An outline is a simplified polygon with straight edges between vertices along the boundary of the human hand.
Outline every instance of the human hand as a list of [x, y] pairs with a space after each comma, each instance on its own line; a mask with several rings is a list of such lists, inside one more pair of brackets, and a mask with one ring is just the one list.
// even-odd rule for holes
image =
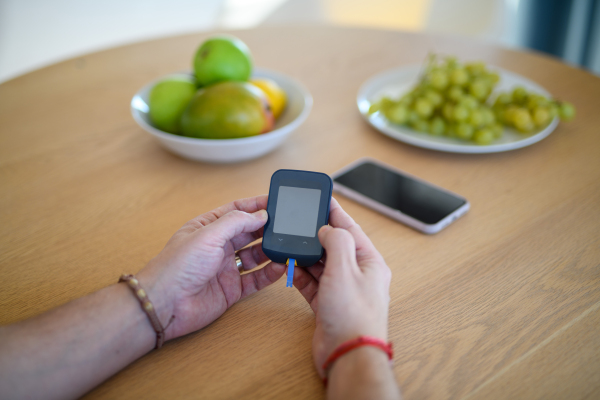
[[[261, 289], [278, 280], [285, 271], [285, 265], [271, 262], [261, 269], [247, 274], [241, 275], [236, 266], [235, 252], [264, 235], [262, 228], [267, 220], [266, 209], [268, 198], [265, 194], [257, 197], [238, 200], [199, 216], [189, 221], [173, 235], [163, 250], [138, 273], [137, 277], [147, 292], [149, 299], [153, 302], [163, 326], [166, 326], [172, 315], [176, 317], [165, 331], [166, 340], [184, 335], [197, 330], [209, 324], [220, 316], [237, 301]], [[252, 269], [268, 260], [259, 243], [238, 252], [245, 270]]]
[[327, 358], [341, 343], [362, 335], [374, 336], [387, 341], [389, 291], [391, 272], [383, 258], [366, 235], [348, 214], [344, 211], [336, 200], [332, 198], [329, 221], [331, 226], [323, 226], [318, 233], [320, 241], [326, 252], [324, 257], [319, 263], [307, 268], [296, 267], [294, 273], [294, 285], [306, 299], [316, 315], [316, 328], [313, 339], [313, 358], [320, 376], [324, 377], [325, 373], [321, 368]]

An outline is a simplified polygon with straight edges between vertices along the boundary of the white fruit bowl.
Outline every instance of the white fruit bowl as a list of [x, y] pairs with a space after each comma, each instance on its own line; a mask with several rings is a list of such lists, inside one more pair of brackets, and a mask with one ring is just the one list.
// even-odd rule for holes
[[156, 83], [168, 77], [185, 75], [189, 76], [191, 73], [183, 72], [166, 75], [146, 85], [135, 94], [131, 101], [131, 112], [138, 125], [157, 139], [161, 145], [170, 151], [185, 158], [193, 160], [217, 163], [227, 163], [245, 161], [259, 157], [273, 150], [284, 142], [287, 137], [304, 122], [311, 110], [313, 101], [311, 95], [301, 84], [286, 76], [273, 71], [256, 68], [253, 73], [252, 78], [270, 78], [280, 85], [287, 95], [287, 105], [281, 116], [277, 119], [274, 129], [267, 133], [250, 137], [234, 139], [202, 139], [186, 137], [164, 132], [152, 126], [148, 113], [149, 93]]

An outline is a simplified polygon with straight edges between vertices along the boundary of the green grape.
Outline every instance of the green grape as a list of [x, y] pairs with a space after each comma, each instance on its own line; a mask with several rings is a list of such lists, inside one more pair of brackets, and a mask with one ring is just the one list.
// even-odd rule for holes
[[486, 107], [482, 107], [481, 111], [482, 111], [484, 119], [483, 122], [484, 125], [490, 125], [496, 122], [496, 118], [494, 113], [490, 108]]
[[469, 80], [469, 76], [467, 71], [463, 68], [455, 68], [450, 74], [450, 82], [452, 85], [463, 86], [467, 84]]
[[561, 102], [559, 106], [559, 113], [561, 120], [568, 121], [572, 120], [575, 116], [575, 108], [572, 103], [566, 102]]
[[549, 104], [549, 100], [544, 97], [540, 95], [534, 94], [530, 94], [527, 99], [527, 108], [531, 111], [539, 107], [547, 107]]
[[397, 104], [392, 107], [388, 108], [384, 113], [387, 119], [392, 122], [396, 124], [403, 124], [407, 122], [409, 117], [409, 112], [406, 106], [402, 104]]
[[391, 98], [387, 97], [383, 97], [380, 101], [381, 107], [381, 109], [384, 109], [394, 105], [395, 103]]
[[380, 102], [376, 102], [376, 103], [371, 104], [368, 111], [369, 114], [373, 114], [381, 110], [381, 104]]
[[433, 106], [430, 101], [425, 98], [419, 98], [415, 101], [414, 108], [414, 109], [419, 116], [425, 118], [426, 118], [430, 117], [433, 112]]
[[447, 93], [447, 98], [456, 102], [460, 101], [461, 98], [465, 95], [462, 89], [458, 86], [451, 86]]
[[430, 101], [434, 108], [436, 108], [440, 106], [443, 102], [443, 96], [438, 92], [434, 90], [428, 90], [425, 94], [425, 98]]
[[502, 107], [496, 107], [496, 105], [493, 109], [493, 112], [495, 116], [496, 121], [500, 122], [502, 124], [508, 124], [509, 122], [506, 118], [506, 109]]
[[430, 126], [428, 121], [421, 119], [419, 119], [411, 123], [411, 126], [417, 131], [426, 133], [429, 132]]
[[410, 109], [408, 112], [408, 116], [407, 123], [411, 125], [413, 124], [420, 119], [419, 115], [414, 110]]
[[458, 122], [466, 121], [469, 117], [469, 111], [467, 108], [460, 105], [458, 105], [454, 107], [453, 114], [453, 119]]
[[473, 138], [473, 139], [477, 144], [482, 145], [486, 145], [491, 143], [494, 139], [494, 133], [489, 129], [479, 129], [474, 133]]
[[455, 131], [456, 137], [466, 140], [470, 140], [473, 136], [475, 129], [472, 125], [465, 123], [460, 123], [456, 126]]
[[514, 125], [514, 116], [516, 111], [519, 110], [519, 107], [513, 105], [509, 105], [504, 111], [504, 117], [505, 123], [509, 124], [510, 125]]
[[507, 105], [512, 101], [511, 96], [507, 93], [501, 93], [496, 99], [494, 103], [494, 107], [502, 107]]
[[547, 107], [535, 107], [532, 113], [532, 117], [534, 124], [538, 127], [542, 127], [547, 125], [550, 121], [550, 113]]
[[499, 82], [500, 78], [499, 74], [494, 72], [490, 72], [487, 76], [487, 78], [492, 84], [493, 85], [497, 84]]
[[471, 125], [477, 128], [483, 126], [485, 121], [485, 116], [483, 110], [479, 109], [475, 109], [471, 111], [468, 121]]
[[444, 133], [444, 135], [450, 138], [455, 138], [456, 136], [456, 125], [454, 124], [448, 124]]
[[448, 121], [452, 121], [453, 120], [454, 108], [453, 104], [449, 102], [448, 102], [444, 104], [442, 108], [442, 114], [444, 118]]
[[552, 120], [559, 115], [559, 109], [558, 105], [554, 102], [551, 102], [548, 107], [550, 118]]
[[513, 112], [512, 121], [514, 125], [519, 131], [524, 132], [531, 132], [534, 128], [534, 124], [530, 114], [527, 109], [523, 108], [519, 108]]
[[477, 99], [483, 101], [488, 97], [489, 93], [489, 87], [487, 83], [484, 79], [474, 79], [469, 85], [469, 93]]
[[433, 88], [440, 90], [442, 90], [446, 88], [448, 84], [448, 77], [446, 73], [445, 72], [438, 69], [439, 70], [434, 70], [429, 73], [428, 80]]
[[456, 68], [458, 68], [459, 64], [457, 58], [451, 56], [446, 58], [446, 67], [448, 70], [452, 70]]
[[412, 104], [414, 100], [414, 96], [413, 95], [409, 93], [401, 97], [400, 101], [399, 102], [404, 104], [406, 105], [410, 105]]
[[479, 106], [479, 102], [473, 96], [469, 95], [465, 95], [464, 97], [460, 99], [459, 104], [465, 107], [470, 110], [472, 110], [478, 107]]
[[423, 95], [427, 86], [427, 84], [422, 82], [421, 84], [411, 90], [408, 94], [412, 97], [412, 101], [416, 101], [415, 100]]
[[444, 121], [441, 117], [437, 116], [432, 119], [429, 127], [429, 131], [432, 135], [436, 136], [440, 136], [444, 134], [446, 130], [446, 125]]
[[528, 94], [525, 88], [521, 86], [516, 86], [518, 87], [515, 87], [512, 93], [512, 100], [518, 104], [524, 104], [528, 96]]
[[502, 125], [497, 123], [493, 123], [489, 128], [492, 132], [494, 136], [495, 139], [497, 139], [501, 138], [504, 132], [504, 129]]
[[485, 72], [485, 64], [482, 62], [472, 62], [474, 63], [469, 63], [465, 65], [465, 67], [470, 74], [475, 76], [479, 76]]
[[394, 104], [392, 100], [386, 97], [383, 97], [378, 101], [372, 104], [369, 108], [369, 114], [372, 114], [379, 111], [383, 111], [388, 108], [392, 105]]

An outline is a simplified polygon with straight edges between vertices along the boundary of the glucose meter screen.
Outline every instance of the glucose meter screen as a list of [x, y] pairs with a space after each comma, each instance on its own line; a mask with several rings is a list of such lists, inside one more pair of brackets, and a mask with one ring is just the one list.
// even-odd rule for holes
[[321, 190], [315, 189], [303, 188], [284, 186], [279, 186], [273, 231], [275, 233], [311, 237], [316, 237], [316, 231]]

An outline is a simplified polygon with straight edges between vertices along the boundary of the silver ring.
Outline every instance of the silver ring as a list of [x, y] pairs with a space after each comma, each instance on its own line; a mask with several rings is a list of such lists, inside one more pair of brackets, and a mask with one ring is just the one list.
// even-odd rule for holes
[[243, 264], [241, 259], [237, 254], [235, 257], [236, 266], [239, 272], [242, 273], [244, 270]]

